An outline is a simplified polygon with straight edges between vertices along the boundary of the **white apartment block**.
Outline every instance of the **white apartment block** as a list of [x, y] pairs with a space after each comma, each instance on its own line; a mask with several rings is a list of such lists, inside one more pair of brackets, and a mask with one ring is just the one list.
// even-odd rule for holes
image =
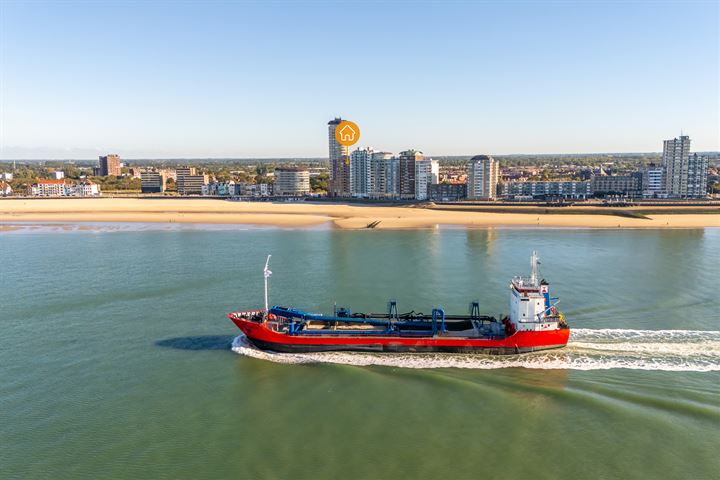
[[415, 200], [427, 200], [429, 197], [429, 186], [433, 184], [438, 184], [439, 180], [439, 164], [437, 161], [430, 159], [424, 159], [415, 161]]
[[647, 167], [643, 171], [643, 196], [653, 198], [665, 196], [664, 168], [660, 166], [654, 166], [652, 165]]
[[56, 196], [67, 196], [67, 192], [66, 185], [64, 180], [40, 180], [30, 187], [30, 194], [33, 196], [45, 196], [49, 197]]
[[398, 176], [398, 160], [394, 158], [390, 152], [373, 152], [371, 159], [370, 174], [370, 188], [371, 196], [379, 198], [392, 198], [398, 194], [397, 188]]
[[690, 154], [690, 137], [682, 134], [680, 137], [664, 141], [662, 158], [663, 162], [665, 191], [670, 197], [681, 198], [701, 198], [707, 195], [708, 158], [697, 154]]
[[367, 197], [372, 193], [371, 168], [372, 157], [374, 152], [371, 146], [364, 149], [357, 149], [351, 153], [350, 160], [350, 192], [352, 196], [359, 197]]
[[310, 193], [310, 175], [308, 170], [295, 167], [281, 167], [274, 170], [275, 176], [274, 193], [277, 195], [306, 195]]
[[87, 197], [100, 196], [100, 189], [98, 185], [92, 182], [86, 181], [74, 185], [70, 185], [70, 195], [73, 196]]
[[675, 197], [687, 197], [688, 167], [688, 159], [690, 151], [690, 137], [682, 135], [678, 138], [664, 141], [663, 154], [662, 160], [665, 171], [665, 189], [668, 195]]
[[85, 181], [75, 184], [66, 184], [64, 180], [40, 180], [29, 188], [29, 193], [33, 196], [54, 197], [65, 196], [88, 197], [97, 196], [101, 195], [99, 186], [93, 182]]
[[703, 198], [707, 196], [707, 186], [709, 159], [708, 157], [693, 153], [688, 156], [688, 169], [687, 192], [687, 197], [699, 198]]
[[498, 162], [493, 159], [493, 157], [486, 155], [477, 155], [471, 159], [468, 165], [467, 198], [474, 200], [490, 200], [496, 198], [496, 191], [498, 182], [499, 172]]

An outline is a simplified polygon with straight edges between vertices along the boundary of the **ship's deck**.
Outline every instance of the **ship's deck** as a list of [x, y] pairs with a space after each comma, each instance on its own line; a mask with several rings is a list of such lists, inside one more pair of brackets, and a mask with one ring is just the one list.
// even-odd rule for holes
[[[446, 320], [445, 329], [441, 336], [447, 337], [468, 338], [496, 337], [505, 335], [505, 330], [503, 325], [495, 321], [484, 321], [468, 317], [460, 319], [458, 318]], [[305, 322], [302, 329], [295, 332], [296, 335], [310, 334], [315, 335], [322, 335], [326, 333], [330, 335], [345, 334], [382, 334], [388, 331], [388, 325], [369, 324], [354, 322], [333, 322], [310, 320]], [[423, 334], [432, 335], [433, 326], [429, 320], [420, 322], [416, 321], [411, 325], [403, 325], [402, 321], [392, 324], [399, 334]], [[270, 328], [279, 332], [286, 333], [288, 328], [285, 322], [267, 322]], [[369, 320], [388, 322], [387, 318], [368, 317]]]

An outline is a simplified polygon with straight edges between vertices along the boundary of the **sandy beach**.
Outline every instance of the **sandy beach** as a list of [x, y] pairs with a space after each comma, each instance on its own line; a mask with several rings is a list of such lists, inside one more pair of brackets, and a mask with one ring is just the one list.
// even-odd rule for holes
[[[402, 206], [397, 207], [312, 203], [235, 202], [213, 199], [98, 198], [93, 199], [0, 199], [0, 222], [143, 222], [270, 225], [284, 227], [303, 227], [327, 224], [341, 229], [363, 229], [376, 222], [376, 229], [431, 228], [443, 225], [477, 227], [506, 226], [533, 227], [638, 228], [689, 228], [720, 227], [720, 213], [676, 213], [680, 209], [674, 206], [671, 213], [664, 214], [661, 206], [642, 219], [604, 213], [609, 209], [602, 207], [565, 207], [562, 214], [546, 213], [542, 207], [535, 213], [512, 213], [512, 207], [501, 212], [445, 210]], [[613, 210], [633, 213], [633, 208]]]

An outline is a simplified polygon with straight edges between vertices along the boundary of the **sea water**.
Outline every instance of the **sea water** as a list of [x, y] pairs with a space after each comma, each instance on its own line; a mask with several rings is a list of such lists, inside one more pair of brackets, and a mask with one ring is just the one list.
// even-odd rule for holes
[[[0, 231], [0, 478], [441, 478], [717, 478], [720, 468], [717, 452], [720, 437], [720, 230], [450, 229], [396, 231], [142, 225], [128, 224], [23, 224]], [[399, 310], [429, 312], [438, 305], [450, 313], [465, 313], [471, 300], [479, 300], [483, 315], [507, 312], [510, 276], [528, 272], [531, 251], [541, 255], [541, 270], [573, 330], [567, 348], [518, 356], [335, 353], [283, 354], [262, 352], [251, 346], [225, 316], [226, 312], [262, 307], [262, 266], [271, 252], [270, 302], [328, 313], [337, 305], [364, 312], [383, 312], [389, 298], [397, 299]]]

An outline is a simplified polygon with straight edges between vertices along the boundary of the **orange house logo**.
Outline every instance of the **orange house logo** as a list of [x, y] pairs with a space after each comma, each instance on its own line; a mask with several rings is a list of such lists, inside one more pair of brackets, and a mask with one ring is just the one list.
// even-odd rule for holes
[[335, 134], [336, 139], [340, 144], [348, 147], [355, 144], [359, 140], [360, 136], [360, 130], [358, 126], [354, 122], [348, 121], [343, 121], [336, 127]]

